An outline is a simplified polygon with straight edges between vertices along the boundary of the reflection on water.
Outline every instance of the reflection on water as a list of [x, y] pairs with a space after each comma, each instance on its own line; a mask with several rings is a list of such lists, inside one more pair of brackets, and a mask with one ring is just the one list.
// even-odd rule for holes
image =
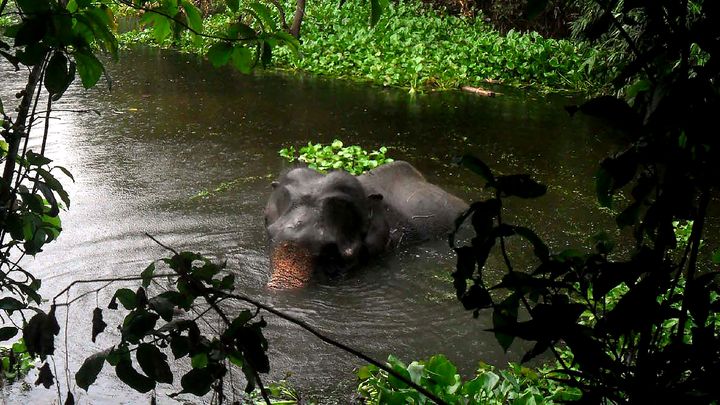
[[[389, 146], [392, 157], [412, 162], [429, 180], [468, 200], [482, 196], [480, 179], [450, 164], [453, 156], [470, 152], [485, 160], [497, 173], [529, 172], [550, 186], [549, 194], [538, 201], [509, 201], [510, 220], [539, 230], [555, 249], [578, 243], [577, 236], [598, 228], [598, 218], [607, 218], [596, 209], [588, 180], [599, 158], [613, 148], [607, 142], [608, 134], [594, 122], [579, 118], [569, 119], [561, 108], [566, 99], [533, 98], [517, 92], [492, 99], [457, 92], [433, 93], [411, 97], [403, 90], [374, 88], [333, 81], [283, 76], [243, 76], [226, 69], [214, 69], [196, 59], [165, 52], [136, 51], [123, 54], [120, 64], [108, 66], [113, 80], [113, 91], [102, 88], [85, 91], [73, 86], [57, 109], [97, 109], [101, 115], [58, 111], [53, 123], [48, 155], [74, 172], [77, 182], [68, 185], [73, 204], [63, 217], [64, 234], [35, 259], [29, 259], [25, 265], [43, 279], [43, 295], [49, 299], [73, 280], [138, 274], [150, 261], [167, 253], [142, 234], [147, 231], [175, 249], [198, 251], [225, 261], [237, 277], [237, 289], [289, 313], [333, 337], [383, 360], [391, 352], [408, 361], [442, 352], [469, 374], [478, 360], [499, 364], [518, 356], [519, 346], [506, 356], [486, 330], [492, 321], [486, 312], [474, 321], [454, 299], [449, 277], [455, 259], [443, 240], [397, 252], [344, 277], [298, 291], [267, 292], [264, 288], [269, 273], [262, 210], [269, 191], [269, 174], [278, 174], [285, 166], [276, 153], [281, 147], [335, 139], [369, 148]], [[273, 380], [291, 373], [290, 381], [306, 392], [316, 392], [345, 403], [353, 383], [352, 369], [362, 363], [325, 344], [285, 321], [267, 316]], [[64, 364], [74, 373], [87, 356], [118, 341], [114, 328], [100, 336], [97, 344], [90, 344], [90, 320], [93, 307], [108, 305], [109, 288], [73, 304], [69, 313], [59, 311], [59, 322], [69, 326], [67, 354], [61, 334], [59, 341], [58, 371], [65, 392]], [[116, 382], [108, 365], [88, 394], [76, 389], [76, 398], [94, 403], [133, 403], [147, 400]], [[55, 391], [36, 388], [26, 393], [13, 392], [12, 403], [43, 403], [51, 401]], [[239, 186], [209, 198], [190, 198], [197, 192], [237, 179]], [[159, 402], [173, 402], [163, 394], [179, 390], [178, 383], [160, 388]], [[4, 99], [17, 92], [9, 78], [1, 85]], [[86, 285], [73, 288], [72, 297], [98, 287]], [[105, 311], [111, 325], [118, 323], [119, 314]], [[4, 70], [3, 75], [20, 83], [23, 77]], [[233, 386], [240, 391], [244, 385], [235, 377]]]

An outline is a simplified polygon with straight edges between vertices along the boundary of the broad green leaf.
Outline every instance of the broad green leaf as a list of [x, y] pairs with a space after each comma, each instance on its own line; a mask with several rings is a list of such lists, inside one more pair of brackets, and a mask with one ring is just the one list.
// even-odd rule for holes
[[201, 369], [207, 367], [208, 363], [208, 358], [206, 353], [202, 352], [192, 356], [191, 360], [191, 364], [194, 369]]
[[425, 367], [425, 371], [429, 376], [431, 378], [439, 384], [446, 387], [454, 384], [456, 379], [457, 369], [444, 355], [435, 355], [429, 360]]
[[254, 61], [254, 57], [251, 50], [241, 45], [235, 45], [233, 49], [231, 57], [233, 65], [236, 69], [245, 74], [248, 74], [252, 72], [253, 65]]
[[141, 272], [142, 282], [142, 286], [146, 288], [150, 285], [152, 278], [153, 275], [155, 271], [155, 264], [154, 262], [149, 265]]
[[193, 368], [181, 378], [181, 385], [183, 389], [182, 393], [189, 393], [198, 396], [203, 396], [208, 393], [214, 380], [209, 369], [205, 368], [201, 369]]
[[134, 343], [143, 338], [153, 330], [160, 315], [143, 310], [135, 310], [126, 316], [121, 330], [123, 339], [129, 342]]
[[0, 328], [0, 341], [5, 341], [10, 339], [17, 335], [18, 331], [19, 330], [15, 327], [4, 327]]
[[247, 7], [246, 11], [254, 15], [264, 27], [264, 31], [274, 31], [276, 27], [275, 26], [275, 21], [272, 16], [272, 12], [268, 6], [264, 4], [256, 2], [251, 2]]
[[196, 34], [202, 33], [203, 29], [203, 25], [202, 18], [200, 12], [194, 4], [187, 0], [182, 0], [182, 6], [185, 11], [187, 17], [187, 21], [188, 27], [192, 30], [193, 40], [196, 46], [200, 45], [202, 41], [202, 37]]
[[232, 45], [226, 42], [219, 42], [210, 47], [208, 51], [207, 56], [213, 67], [217, 68], [226, 65], [230, 59], [234, 49]]
[[78, 50], [73, 54], [77, 67], [78, 74], [80, 75], [83, 86], [87, 89], [92, 87], [98, 82], [104, 71], [104, 67], [100, 61], [89, 51]]
[[155, 381], [148, 377], [141, 374], [134, 369], [130, 361], [122, 361], [116, 365], [116, 374], [120, 380], [132, 388], [141, 393], [145, 393], [155, 388], [156, 384]]
[[103, 319], [102, 309], [97, 307], [93, 310], [92, 327], [92, 342], [95, 342], [97, 335], [103, 332], [107, 326]]
[[146, 343], [138, 345], [136, 356], [138, 363], [145, 374], [159, 383], [173, 384], [173, 375], [167, 362], [167, 356], [163, 353], [154, 345]]
[[14, 298], [10, 297], [5, 297], [0, 300], [0, 310], [14, 311], [26, 308], [25, 304]]
[[68, 75], [69, 74], [68, 61], [64, 53], [58, 51], [53, 54], [46, 67], [44, 80], [44, 84], [46, 88], [51, 95], [57, 94], [67, 87]]
[[137, 298], [135, 292], [127, 288], [123, 288], [117, 290], [114, 296], [118, 299], [125, 309], [132, 310], [136, 308], [138, 303]]
[[484, 178], [489, 184], [493, 184], [495, 180], [494, 176], [492, 172], [488, 166], [484, 162], [477, 158], [471, 155], [465, 155], [460, 158], [458, 163]]
[[96, 381], [97, 377], [102, 369], [108, 355], [112, 349], [112, 348], [92, 355], [85, 360], [75, 376], [76, 384], [81, 388], [88, 391], [90, 386]]
[[718, 250], [715, 250], [712, 256], [712, 262], [717, 265], [720, 265], [720, 249], [716, 249]]

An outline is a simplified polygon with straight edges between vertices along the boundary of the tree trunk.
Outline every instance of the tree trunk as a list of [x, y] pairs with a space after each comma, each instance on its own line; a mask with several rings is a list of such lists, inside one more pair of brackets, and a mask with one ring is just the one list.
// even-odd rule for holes
[[300, 30], [303, 18], [304, 18], [306, 4], [306, 0], [297, 0], [297, 4], [293, 20], [292, 25], [290, 29], [290, 34], [299, 39], [300, 37]]

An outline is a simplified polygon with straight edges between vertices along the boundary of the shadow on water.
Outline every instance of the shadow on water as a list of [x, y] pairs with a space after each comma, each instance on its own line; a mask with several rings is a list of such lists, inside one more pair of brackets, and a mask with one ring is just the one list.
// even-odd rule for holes
[[[556, 248], [585, 243], [580, 237], [611, 223], [609, 216], [597, 209], [589, 180], [599, 159], [614, 148], [611, 134], [598, 123], [578, 117], [570, 119], [561, 107], [570, 99], [527, 95], [517, 90], [492, 100], [458, 92], [429, 93], [411, 97], [403, 90], [372, 87], [321, 79], [290, 76], [243, 76], [227, 69], [215, 69], [194, 58], [167, 52], [139, 50], [123, 53], [120, 64], [108, 64], [113, 83], [112, 92], [103, 87], [86, 92], [73, 86], [57, 109], [97, 109], [101, 115], [57, 111], [52, 128], [49, 156], [75, 173], [76, 182], [68, 186], [73, 204], [63, 217], [64, 230], [59, 240], [25, 265], [43, 279], [43, 295], [50, 298], [73, 280], [138, 274], [150, 261], [167, 253], [142, 235], [147, 231], [177, 249], [198, 251], [226, 261], [237, 277], [237, 289], [299, 318], [336, 339], [384, 360], [391, 352], [408, 361], [443, 352], [467, 375], [480, 359], [497, 365], [518, 357], [520, 346], [504, 354], [487, 329], [492, 322], [487, 312], [475, 320], [455, 301], [449, 275], [454, 266], [454, 256], [443, 240], [409, 248], [383, 258], [367, 268], [294, 292], [268, 292], [263, 288], [268, 278], [268, 260], [262, 214], [271, 178], [286, 166], [275, 152], [284, 146], [305, 144], [308, 140], [327, 142], [335, 138], [367, 148], [388, 146], [393, 157], [411, 162], [433, 182], [469, 201], [483, 196], [481, 179], [450, 164], [451, 157], [470, 152], [485, 160], [499, 174], [528, 172], [551, 187], [547, 196], [535, 201], [510, 201], [510, 221], [535, 228]], [[292, 372], [290, 380], [305, 392], [316, 392], [345, 404], [354, 384], [352, 370], [363, 363], [325, 344], [292, 325], [268, 315], [272, 381]], [[90, 353], [107, 348], [117, 340], [117, 332], [111, 328], [90, 345], [91, 309], [108, 305], [110, 288], [74, 303], [69, 313], [61, 312], [59, 320], [68, 327], [68, 366], [73, 373]], [[95, 403], [133, 403], [147, 400], [116, 382], [108, 366], [87, 397], [81, 389], [75, 395]], [[37, 388], [10, 397], [29, 403], [51, 402], [54, 391]], [[239, 178], [238, 187], [204, 198], [190, 198], [198, 193]], [[15, 94], [9, 80], [2, 84], [3, 96]], [[106, 311], [109, 325], [118, 324], [119, 314]], [[164, 394], [180, 389], [178, 383], [162, 388]], [[73, 288], [73, 296], [97, 287]], [[57, 359], [60, 373], [65, 363], [63, 352]], [[2, 72], [21, 84], [23, 76]], [[491, 261], [491, 266], [501, 271], [501, 261]], [[235, 378], [238, 391], [244, 386]]]

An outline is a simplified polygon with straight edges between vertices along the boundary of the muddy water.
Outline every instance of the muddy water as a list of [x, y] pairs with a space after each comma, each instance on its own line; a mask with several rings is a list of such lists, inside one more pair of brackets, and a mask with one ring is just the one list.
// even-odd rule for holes
[[[467, 374], [480, 359], [497, 365], [518, 357], [521, 347], [514, 347], [506, 355], [486, 330], [492, 324], [488, 313], [474, 319], [455, 301], [449, 276], [455, 260], [444, 240], [405, 249], [340, 278], [317, 283], [297, 292], [267, 292], [269, 264], [262, 214], [272, 177], [286, 167], [275, 151], [285, 146], [306, 144], [308, 140], [327, 142], [335, 138], [367, 148], [388, 147], [393, 158], [410, 161], [431, 181], [468, 200], [483, 196], [481, 179], [448, 163], [456, 155], [473, 152], [501, 174], [528, 172], [551, 187], [547, 196], [535, 201], [509, 201], [510, 221], [533, 227], [556, 248], [584, 245], [583, 236], [610, 223], [609, 217], [596, 209], [589, 179], [601, 157], [614, 148], [609, 134], [598, 123], [578, 117], [570, 119], [561, 107], [570, 101], [561, 97], [547, 98], [504, 89], [505, 95], [492, 99], [456, 92], [410, 96], [403, 90], [377, 88], [321, 79], [279, 76], [245, 76], [173, 53], [139, 50], [123, 54], [120, 63], [107, 65], [113, 81], [112, 92], [101, 86], [88, 92], [74, 86], [57, 106], [58, 110], [92, 109], [98, 112], [56, 111], [52, 125], [48, 155], [75, 173], [75, 183], [67, 182], [73, 205], [62, 215], [64, 230], [59, 240], [25, 265], [43, 279], [43, 297], [51, 297], [74, 280], [135, 275], [166, 252], [143, 235], [145, 231], [179, 250], [193, 250], [225, 261], [236, 276], [236, 289], [301, 319], [334, 338], [382, 360], [392, 353], [408, 361], [443, 352]], [[267, 315], [272, 371], [268, 381], [286, 377], [303, 392], [324, 396], [325, 402], [347, 403], [354, 384], [352, 370], [363, 362], [327, 345], [288, 322]], [[65, 393], [65, 364], [73, 373], [87, 356], [116, 343], [119, 315], [105, 310], [111, 326], [94, 344], [90, 343], [90, 319], [94, 306], [106, 307], [111, 292], [107, 289], [86, 296], [58, 315], [64, 329], [58, 340], [57, 371]], [[145, 403], [148, 398], [119, 384], [108, 366], [89, 393], [74, 389], [80, 403]], [[12, 388], [9, 403], [49, 403], [58, 393], [41, 387], [25, 392]], [[3, 100], [15, 93], [24, 75], [3, 71]], [[160, 402], [173, 402], [164, 394], [179, 390], [179, 383], [158, 388]], [[229, 190], [199, 198], [192, 197], [231, 181]], [[96, 284], [73, 287], [70, 298], [100, 287]], [[236, 374], [233, 384], [238, 391], [244, 386]], [[501, 261], [492, 259], [490, 264], [499, 270]], [[39, 144], [39, 131], [30, 143]]]

